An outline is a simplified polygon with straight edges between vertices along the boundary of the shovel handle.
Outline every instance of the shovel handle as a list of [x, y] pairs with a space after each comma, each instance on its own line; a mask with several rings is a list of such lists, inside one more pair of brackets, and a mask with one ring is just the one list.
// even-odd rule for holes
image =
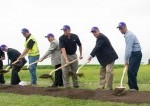
[[[15, 63], [19, 62], [18, 58], [17, 60], [12, 63], [13, 64], [17, 64]], [[26, 55], [26, 54], [22, 57], [23, 59]]]
[[89, 62], [87, 62], [85, 63], [78, 68], [76, 74], [80, 72], [78, 71]]
[[54, 72], [67, 66], [77, 61], [78, 60], [80, 59], [78, 58], [70, 62], [69, 63], [62, 66], [52, 71], [51, 71], [49, 75], [50, 75]]
[[[36, 61], [28, 65], [27, 66], [28, 69], [30, 66], [39, 62], [39, 60]], [[51, 56], [47, 56], [45, 59], [49, 58]]]
[[30, 66], [39, 62], [39, 60], [36, 61], [28, 65], [27, 68], [31, 67]]
[[128, 67], [126, 66], [125, 65], [123, 72], [120, 84], [121, 88], [123, 85], [123, 81], [125, 73]]
[[12, 66], [7, 66], [5, 70], [9, 70], [11, 67]]

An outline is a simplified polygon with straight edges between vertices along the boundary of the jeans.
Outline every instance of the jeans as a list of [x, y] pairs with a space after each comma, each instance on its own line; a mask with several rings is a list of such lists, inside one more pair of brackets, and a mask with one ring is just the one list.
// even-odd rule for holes
[[132, 51], [131, 56], [129, 60], [128, 73], [127, 71], [128, 77], [128, 84], [130, 89], [134, 89], [139, 90], [137, 83], [137, 75], [140, 65], [142, 57], [142, 55], [141, 51], [136, 51], [138, 52], [133, 52]]
[[[29, 69], [31, 77], [31, 84], [37, 84], [37, 80], [36, 71], [37, 63], [32, 65], [29, 67]], [[29, 61], [29, 65], [30, 64], [38, 60], [39, 60], [39, 55], [35, 56], [30, 56], [28, 57]]]

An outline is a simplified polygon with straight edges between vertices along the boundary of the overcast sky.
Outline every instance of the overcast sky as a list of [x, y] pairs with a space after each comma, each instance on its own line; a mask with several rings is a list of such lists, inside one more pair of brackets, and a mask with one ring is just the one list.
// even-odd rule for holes
[[[146, 63], [150, 57], [150, 0], [0, 0], [0, 45], [5, 44], [12, 48], [14, 48], [20, 51], [24, 50], [24, 43], [25, 39], [21, 33], [21, 28], [28, 28], [33, 35], [37, 39], [40, 50], [41, 55], [43, 55], [49, 47], [49, 42], [44, 37], [49, 33], [53, 33], [57, 39], [64, 33], [60, 30], [65, 24], [70, 25], [72, 32], [78, 35], [82, 43], [83, 47], [83, 55], [84, 59], [80, 63], [85, 62], [95, 44], [95, 40], [96, 40], [90, 32], [91, 27], [98, 26], [101, 32], [105, 34], [110, 40], [112, 44], [119, 56], [119, 58], [115, 63], [123, 63], [124, 61], [125, 42], [122, 34], [116, 28], [119, 22], [123, 21], [127, 23], [128, 29], [135, 33], [136, 36], [138, 37], [142, 47], [143, 57], [142, 62]], [[45, 61], [44, 60], [43, 64], [50, 64], [49, 59]], [[96, 59], [92, 59], [91, 63], [98, 63]]]

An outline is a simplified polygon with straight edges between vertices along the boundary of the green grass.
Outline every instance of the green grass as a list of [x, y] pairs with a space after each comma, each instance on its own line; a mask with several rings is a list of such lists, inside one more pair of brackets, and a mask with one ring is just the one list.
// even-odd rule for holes
[[[77, 100], [65, 98], [59, 98], [47, 96], [33, 95], [29, 96], [19, 95], [14, 94], [0, 93], [0, 106], [42, 106], [83, 106], [83, 105], [90, 106], [92, 105], [97, 106], [125, 106], [127, 105], [136, 106], [136, 104], [128, 104], [109, 102], [96, 101], [88, 100]], [[81, 72], [84, 72], [84, 77], [80, 78], [79, 79], [80, 83], [80, 87], [83, 89], [97, 89], [99, 81], [99, 68], [101, 68], [97, 65], [87, 65], [81, 69]], [[150, 79], [149, 75], [150, 71], [150, 65], [141, 65], [138, 75], [138, 80], [140, 91], [150, 91]], [[119, 85], [121, 77], [121, 76], [123, 70], [123, 66], [121, 65], [116, 65], [114, 68], [114, 88]], [[23, 70], [19, 73], [22, 80], [23, 81], [30, 82], [30, 75], [28, 70]], [[40, 76], [40, 75], [45, 73], [49, 73], [53, 68], [49, 66], [48, 68], [45, 66], [40, 66], [37, 71], [37, 75]], [[42, 86], [45, 87], [53, 83], [49, 80], [45, 79], [38, 79], [38, 86]], [[8, 85], [9, 83], [10, 77], [10, 73], [4, 75], [7, 82]], [[126, 89], [128, 89], [127, 82], [127, 76], [125, 76], [124, 83], [126, 87]], [[149, 104], [141, 104], [137, 106], [149, 106]], [[44, 69], [41, 68], [46, 68]]]

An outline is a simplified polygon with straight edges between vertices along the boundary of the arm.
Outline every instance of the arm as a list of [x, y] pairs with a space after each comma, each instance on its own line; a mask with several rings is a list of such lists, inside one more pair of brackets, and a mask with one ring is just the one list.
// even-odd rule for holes
[[62, 55], [64, 58], [66, 62], [67, 65], [69, 62], [69, 60], [68, 60], [65, 48], [61, 48]]
[[92, 59], [93, 58], [94, 58], [98, 51], [100, 51], [101, 48], [104, 43], [104, 40], [101, 40], [97, 41], [97, 42], [94, 48], [90, 54], [89, 59], [88, 57], [88, 61], [89, 63]]
[[17, 60], [21, 59], [22, 58], [28, 53], [29, 49], [27, 48], [25, 48], [22, 54], [19, 56]]
[[125, 65], [128, 65], [129, 63], [129, 59], [131, 55], [133, 43], [134, 41], [134, 36], [133, 35], [130, 35], [126, 36], [125, 40], [126, 44], [125, 55]]
[[1, 53], [2, 54], [0, 58], [0, 60], [5, 60], [5, 54], [2, 50]]
[[60, 37], [59, 39], [59, 46], [61, 50], [63, 58], [64, 58], [67, 64], [69, 63], [69, 62], [66, 51], [64, 43], [62, 39]]
[[48, 58], [46, 57], [53, 53], [57, 46], [53, 41], [50, 45], [50, 48], [48, 50], [39, 61], [41, 62], [42, 61], [46, 58]]
[[79, 46], [80, 58], [80, 59], [84, 58], [82, 56], [82, 46], [83, 45]]
[[78, 36], [77, 37], [77, 44], [79, 47], [80, 59], [84, 58], [82, 56], [82, 45]]
[[32, 39], [30, 40], [29, 41], [26, 48], [25, 48], [23, 52], [19, 57], [17, 60], [19, 60], [19, 59], [24, 57], [28, 52], [31, 48], [32, 49], [35, 43], [35, 41], [33, 41]]

